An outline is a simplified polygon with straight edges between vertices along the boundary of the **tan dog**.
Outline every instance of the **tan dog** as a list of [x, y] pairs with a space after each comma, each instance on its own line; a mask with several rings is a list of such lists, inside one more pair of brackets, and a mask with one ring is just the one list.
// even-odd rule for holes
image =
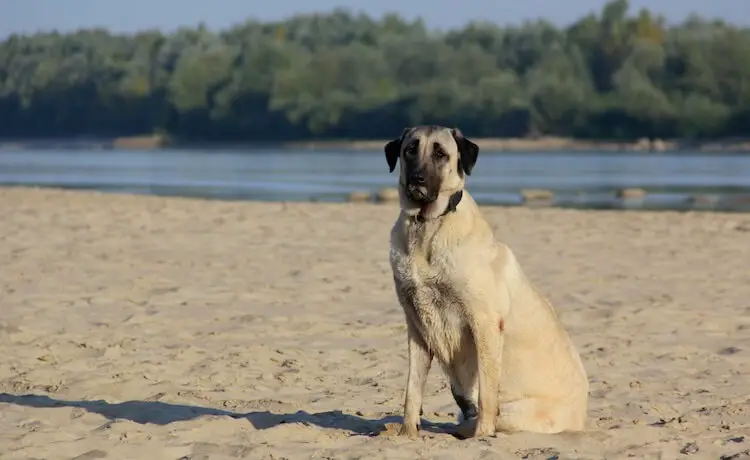
[[401, 211], [391, 233], [390, 258], [397, 296], [405, 312], [408, 334], [409, 366], [401, 434], [418, 437], [424, 386], [434, 356], [450, 380], [452, 394], [461, 411], [463, 421], [457, 432], [462, 437], [493, 435], [498, 430], [552, 433], [585, 428], [589, 384], [581, 360], [550, 303], [538, 293], [524, 274], [510, 249], [495, 240], [491, 229], [464, 185], [478, 157], [478, 146], [463, 136], [459, 130], [436, 126], [419, 126], [406, 129], [401, 136], [385, 145], [385, 154], [391, 173], [401, 159], [399, 186]]

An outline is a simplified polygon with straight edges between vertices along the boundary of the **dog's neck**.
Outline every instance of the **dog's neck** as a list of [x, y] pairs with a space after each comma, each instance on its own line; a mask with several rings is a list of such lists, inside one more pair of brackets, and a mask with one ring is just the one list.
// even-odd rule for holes
[[463, 196], [463, 190], [459, 190], [454, 193], [448, 198], [448, 202], [443, 212], [435, 217], [426, 217], [424, 214], [424, 209], [420, 210], [420, 212], [412, 217], [418, 222], [424, 222], [431, 219], [438, 219], [443, 217], [448, 214], [456, 211], [458, 205], [461, 201]]

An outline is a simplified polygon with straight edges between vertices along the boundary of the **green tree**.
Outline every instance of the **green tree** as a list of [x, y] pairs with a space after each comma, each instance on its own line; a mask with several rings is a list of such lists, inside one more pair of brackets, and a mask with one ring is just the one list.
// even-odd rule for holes
[[217, 33], [201, 25], [164, 34], [153, 29], [129, 35], [99, 29], [11, 36], [0, 43], [0, 138], [110, 136], [163, 133], [182, 141], [265, 141], [313, 138], [385, 138], [413, 123], [439, 123], [459, 126], [471, 136], [505, 136], [552, 135], [597, 138], [683, 137], [702, 138], [750, 134], [750, 29], [694, 16], [672, 27], [646, 9], [630, 14], [628, 0], [611, 0], [596, 14], [589, 14], [564, 30], [542, 20], [506, 27], [479, 21], [444, 33], [429, 30], [420, 19], [409, 21], [392, 14], [377, 19], [339, 9], [327, 14], [301, 14], [279, 21], [248, 21]]

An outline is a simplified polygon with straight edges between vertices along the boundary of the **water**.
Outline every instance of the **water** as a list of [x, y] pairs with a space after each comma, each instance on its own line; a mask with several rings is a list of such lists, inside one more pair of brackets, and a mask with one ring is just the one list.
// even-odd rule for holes
[[[205, 150], [185, 149], [142, 151], [114, 150], [33, 150], [0, 150], [0, 185], [46, 186], [144, 194], [171, 195], [209, 198], [290, 201], [344, 201], [350, 192], [396, 186], [396, 172], [390, 175], [382, 151], [260, 149], [246, 150]], [[467, 187], [480, 204], [512, 205], [521, 204], [520, 189], [541, 188], [555, 192], [554, 205], [580, 208], [713, 209], [750, 211], [750, 155], [730, 153], [665, 152], [661, 153], [611, 152], [571, 152], [519, 153], [483, 151]], [[648, 193], [643, 201], [625, 201], [614, 198], [615, 190], [627, 187], [644, 188]], [[703, 197], [699, 203], [688, 204], [691, 196]]]

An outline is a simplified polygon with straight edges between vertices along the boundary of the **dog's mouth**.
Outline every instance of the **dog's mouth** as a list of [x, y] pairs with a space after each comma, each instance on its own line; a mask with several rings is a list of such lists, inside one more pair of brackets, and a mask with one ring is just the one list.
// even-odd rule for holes
[[409, 184], [406, 187], [406, 195], [408, 199], [420, 205], [427, 205], [437, 200], [437, 194], [431, 193], [426, 187]]

